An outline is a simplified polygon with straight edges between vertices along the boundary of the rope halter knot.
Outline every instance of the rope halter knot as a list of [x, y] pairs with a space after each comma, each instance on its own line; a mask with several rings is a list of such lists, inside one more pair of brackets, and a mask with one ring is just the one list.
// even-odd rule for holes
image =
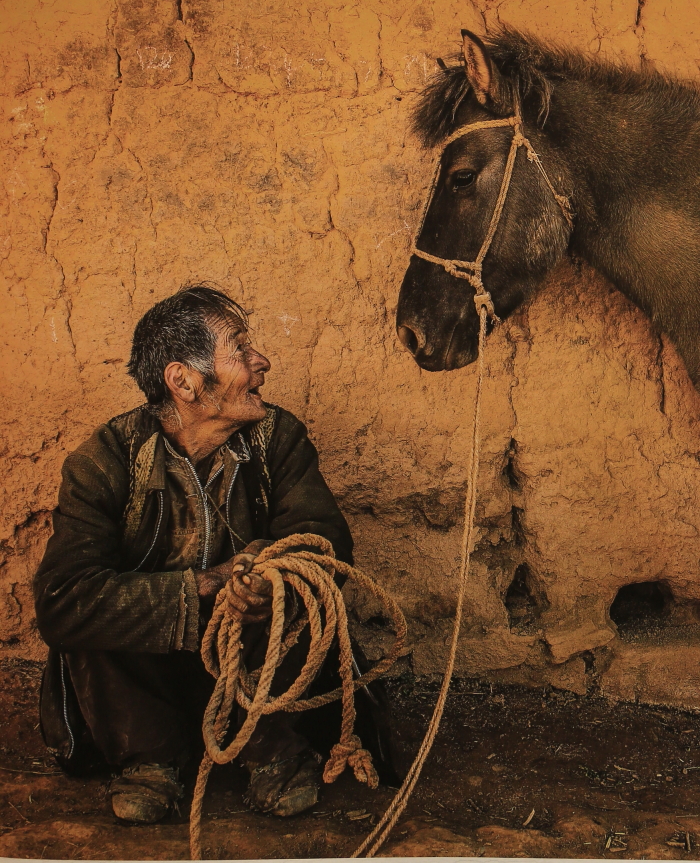
[[[512, 178], [517, 150], [525, 146], [528, 160], [536, 165], [558, 205], [569, 228], [573, 230], [573, 214], [569, 198], [557, 193], [549, 178], [539, 157], [524, 133], [522, 119], [518, 110], [514, 109], [513, 115], [500, 119], [475, 122], [459, 127], [447, 137], [437, 158], [430, 190], [423, 211], [421, 220], [412, 249], [412, 254], [434, 264], [441, 266], [452, 276], [469, 281], [475, 290], [474, 300], [478, 315], [483, 307], [494, 323], [500, 323], [490, 293], [485, 289], [482, 279], [482, 263], [488, 252], [500, 222]], [[424, 225], [426, 217], [436, 189], [440, 171], [442, 157], [447, 147], [456, 140], [474, 131], [511, 125], [513, 134], [500, 189], [486, 235], [475, 261], [466, 261], [442, 258], [419, 249], [416, 244]]]

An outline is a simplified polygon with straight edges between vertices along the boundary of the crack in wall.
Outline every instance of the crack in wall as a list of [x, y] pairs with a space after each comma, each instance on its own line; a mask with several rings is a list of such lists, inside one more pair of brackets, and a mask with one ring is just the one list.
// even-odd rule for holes
[[377, 14], [379, 25], [377, 33], [377, 51], [378, 73], [378, 79], [377, 88], [381, 87], [385, 74], [393, 88], [394, 82], [392, 76], [385, 71], [382, 53], [382, 38], [384, 23], [381, 15]]
[[[54, 219], [59, 203], [59, 189], [61, 178], [53, 163], [46, 155], [42, 146], [41, 152], [47, 162], [53, 180], [52, 185], [53, 194], [51, 200], [51, 209], [45, 226], [42, 230], [42, 249], [46, 255], [54, 264], [60, 275], [58, 290], [58, 296], [64, 303], [66, 310], [65, 322], [73, 357], [76, 361], [79, 371], [83, 371], [77, 360], [77, 346], [73, 334], [70, 321], [72, 309], [72, 302], [66, 291], [66, 278], [64, 268], [58, 256], [56, 248], [49, 250], [49, 242]], [[79, 384], [83, 390], [82, 381], [79, 380]]]
[[187, 48], [189, 52], [188, 67], [188, 72], [189, 74], [188, 81], [193, 83], [194, 76], [195, 52], [193, 46], [186, 35], [183, 39], [184, 43]]
[[22, 553], [22, 545], [24, 541], [24, 535], [33, 530], [43, 531], [49, 528], [52, 514], [52, 511], [47, 509], [40, 509], [29, 511], [22, 520], [14, 524], [10, 535], [0, 540], [0, 552], [5, 556], [1, 563], [4, 565], [7, 561], [10, 555]]
[[635, 27], [639, 27], [641, 24], [642, 15], [644, 7], [646, 3], [646, 0], [638, 0], [636, 13], [635, 20]]
[[650, 62], [646, 52], [645, 37], [645, 27], [643, 21], [643, 13], [647, 0], [637, 0], [637, 7], [635, 17], [634, 32], [638, 41], [638, 52], [642, 68]]
[[52, 224], [58, 204], [59, 194], [59, 184], [61, 179], [60, 175], [54, 166], [52, 161], [48, 159], [42, 149], [42, 153], [48, 162], [48, 167], [52, 177], [52, 190], [53, 194], [51, 198], [51, 209], [45, 226], [42, 230], [42, 249], [47, 255], [51, 257], [51, 255], [48, 251], [48, 242]]
[[[116, 91], [112, 91], [110, 95], [109, 100], [107, 111], [107, 123], [108, 129], [104, 139], [102, 143], [104, 144], [109, 136], [112, 125], [112, 119], [114, 108], [116, 96]], [[98, 150], [96, 150], [95, 157], [97, 154]]]

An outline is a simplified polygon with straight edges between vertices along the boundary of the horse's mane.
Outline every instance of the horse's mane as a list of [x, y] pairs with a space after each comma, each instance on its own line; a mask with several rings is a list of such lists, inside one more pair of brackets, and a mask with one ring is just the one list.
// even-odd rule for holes
[[[658, 101], [678, 113], [696, 118], [700, 109], [700, 93], [691, 82], [684, 82], [647, 67], [640, 71], [613, 60], [594, 58], [576, 49], [545, 43], [533, 36], [509, 27], [504, 27], [482, 39], [500, 72], [518, 89], [520, 99], [534, 102], [540, 124], [544, 125], [549, 111], [551, 96], [558, 80], [583, 80], [602, 90], [616, 94], [639, 95], [651, 103]], [[438, 145], [456, 126], [456, 114], [460, 104], [471, 91], [462, 62], [440, 71], [431, 79], [420, 97], [413, 113], [412, 130], [426, 147]], [[462, 54], [451, 56], [450, 61], [462, 61]]]

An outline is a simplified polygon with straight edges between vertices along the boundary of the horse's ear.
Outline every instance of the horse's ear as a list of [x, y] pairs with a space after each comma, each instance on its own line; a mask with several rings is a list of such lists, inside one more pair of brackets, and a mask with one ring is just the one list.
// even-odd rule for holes
[[509, 103], [508, 88], [505, 80], [493, 62], [484, 44], [480, 38], [470, 31], [463, 29], [461, 33], [463, 38], [463, 53], [466, 65], [466, 74], [478, 101], [485, 107], [498, 113], [508, 113], [512, 107]]

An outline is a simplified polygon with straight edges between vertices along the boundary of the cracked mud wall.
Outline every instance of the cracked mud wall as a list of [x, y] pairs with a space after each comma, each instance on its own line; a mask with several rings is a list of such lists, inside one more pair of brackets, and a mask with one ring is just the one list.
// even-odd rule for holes
[[[321, 452], [322, 468], [354, 528], [358, 562], [394, 590], [410, 619], [416, 672], [439, 672], [451, 627], [475, 369], [434, 375], [420, 371], [396, 343], [393, 320], [398, 290], [428, 178], [430, 160], [405, 132], [412, 99], [435, 68], [435, 58], [457, 51], [461, 26], [480, 31], [501, 21], [638, 66], [643, 63], [698, 79], [700, 13], [689, 3], [658, 0], [480, 2], [367, 0], [358, 3], [212, 2], [208, 0], [59, 0], [55, 3], [3, 1], [2, 6], [2, 207], [3, 463], [0, 589], [0, 647], [4, 653], [39, 657], [44, 652], [33, 623], [30, 580], [48, 534], [62, 460], [98, 423], [140, 402], [124, 371], [133, 325], [150, 305], [193, 278], [216, 280], [254, 312], [255, 339], [274, 364], [265, 393], [305, 420]], [[675, 679], [695, 659], [695, 608], [700, 599], [700, 401], [673, 349], [623, 297], [594, 273], [566, 265], [553, 274], [536, 299], [491, 336], [488, 348], [479, 526], [460, 672], [585, 690], [594, 685], [615, 696], [695, 704], [694, 688], [659, 690], [653, 678]], [[643, 662], [608, 617], [620, 586], [661, 580], [674, 599], [675, 646], [644, 644]], [[385, 637], [376, 609], [357, 598], [359, 629], [371, 653]]]

